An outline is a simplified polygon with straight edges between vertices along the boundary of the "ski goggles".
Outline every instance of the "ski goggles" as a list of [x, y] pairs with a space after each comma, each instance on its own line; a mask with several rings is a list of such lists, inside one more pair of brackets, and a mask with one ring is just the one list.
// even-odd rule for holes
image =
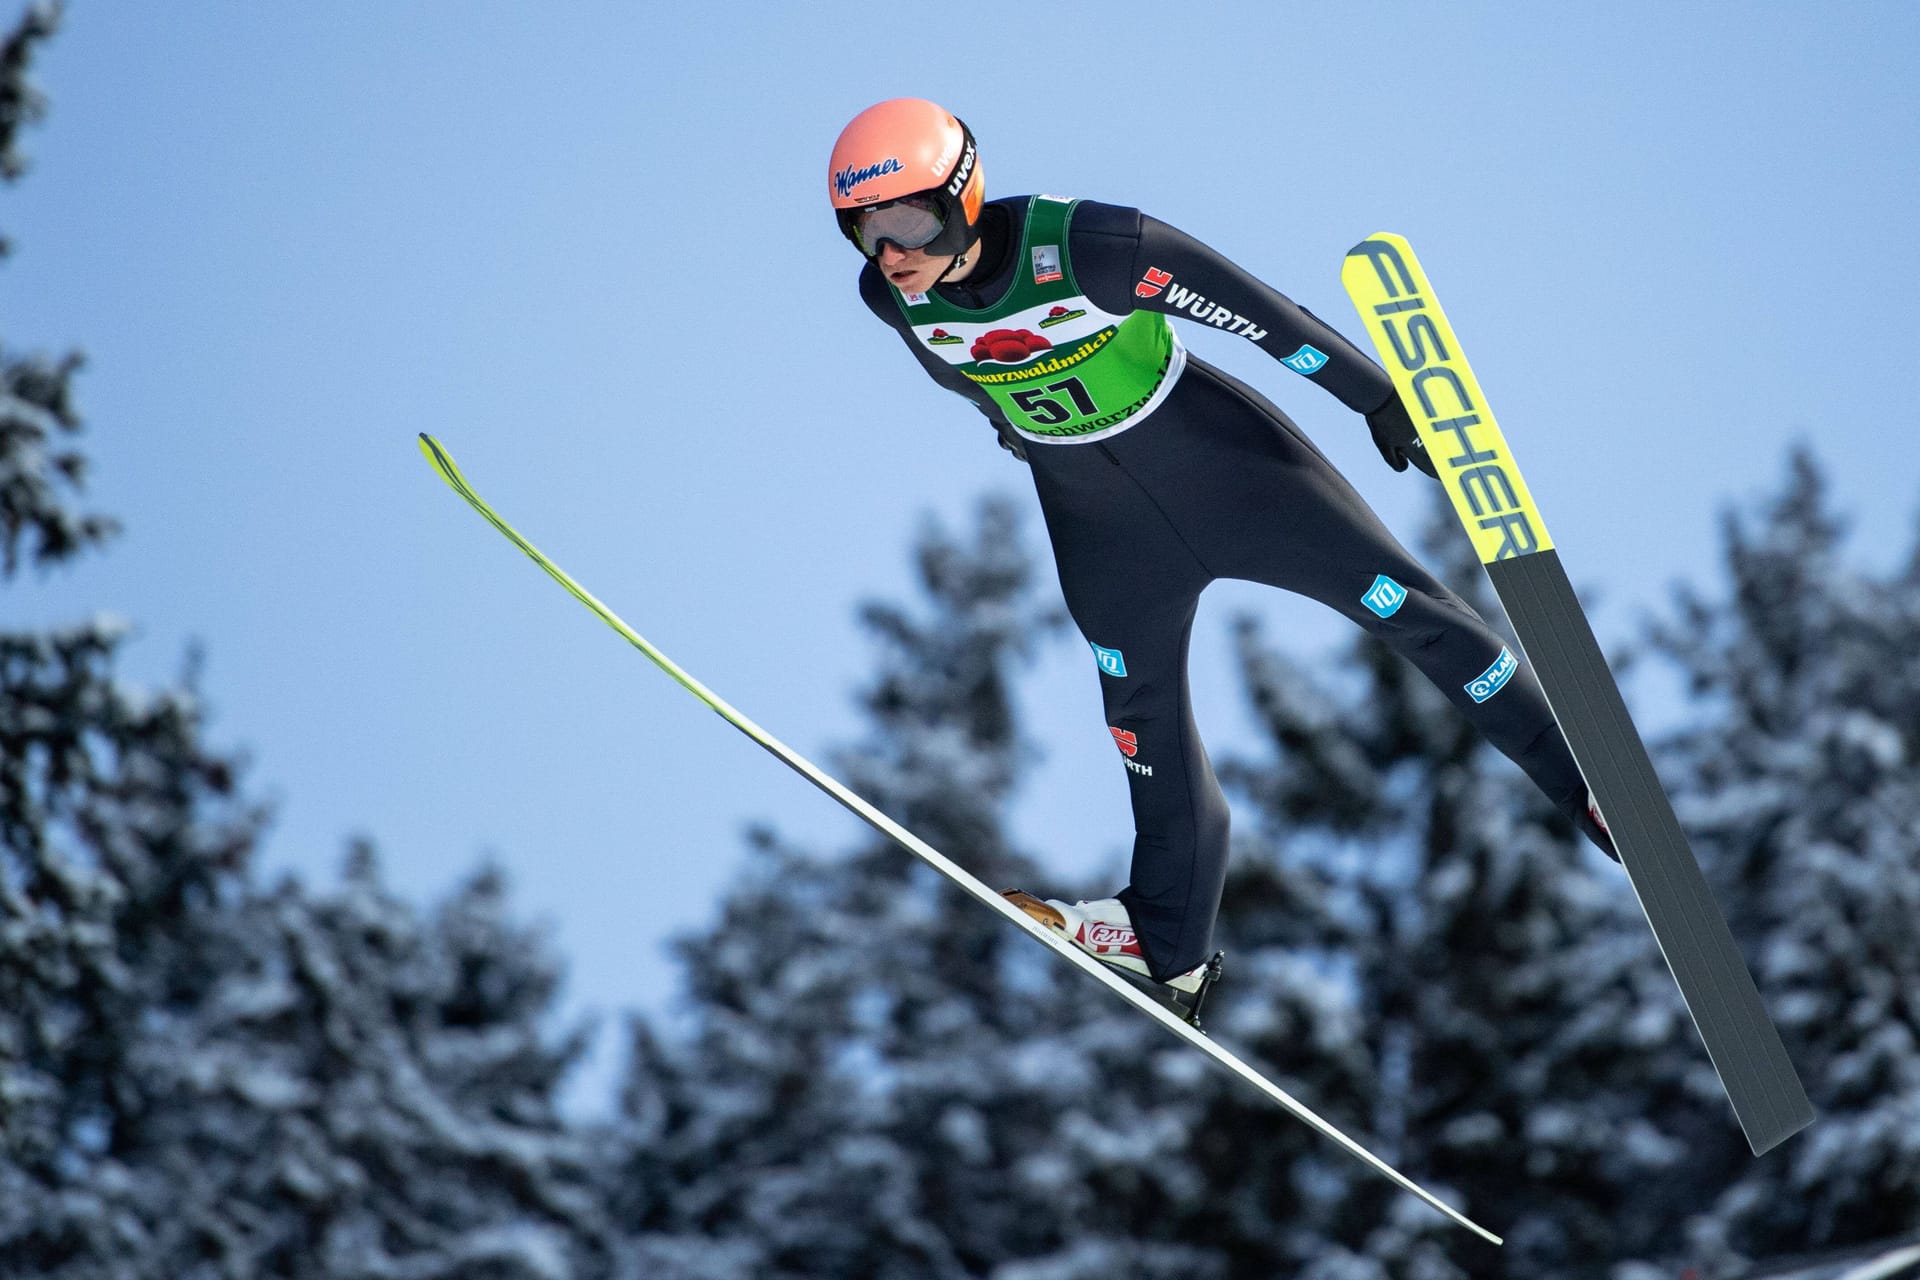
[[915, 195], [860, 210], [850, 218], [852, 236], [857, 246], [869, 257], [877, 256], [883, 241], [890, 241], [903, 250], [919, 249], [933, 242], [946, 227], [938, 206], [932, 198]]

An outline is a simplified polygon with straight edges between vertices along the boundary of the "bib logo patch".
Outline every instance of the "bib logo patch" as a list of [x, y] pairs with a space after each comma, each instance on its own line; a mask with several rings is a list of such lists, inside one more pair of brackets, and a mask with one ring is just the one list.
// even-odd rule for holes
[[969, 351], [976, 362], [989, 361], [1012, 364], [1023, 363], [1052, 348], [1050, 341], [1028, 330], [994, 329], [977, 338]]
[[961, 343], [963, 339], [958, 335], [952, 334], [940, 328], [935, 328], [927, 339], [929, 345], [937, 346]]
[[1070, 310], [1063, 306], [1056, 305], [1051, 308], [1049, 315], [1039, 321], [1040, 328], [1045, 328], [1067, 322], [1086, 316], [1085, 309], [1076, 309]]
[[1302, 375], [1310, 375], [1324, 366], [1328, 361], [1328, 356], [1310, 345], [1302, 345], [1297, 351], [1283, 359], [1282, 363]]
[[1058, 245], [1041, 245], [1032, 249], [1033, 274], [1034, 284], [1045, 284], [1063, 279], [1060, 258], [1060, 249]]
[[903, 293], [902, 296], [908, 306], [916, 306], [928, 304], [929, 299], [926, 293]]

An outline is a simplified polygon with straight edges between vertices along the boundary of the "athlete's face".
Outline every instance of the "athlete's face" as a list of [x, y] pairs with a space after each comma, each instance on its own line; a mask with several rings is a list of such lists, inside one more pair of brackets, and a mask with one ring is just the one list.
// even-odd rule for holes
[[903, 293], [928, 293], [954, 260], [950, 255], [932, 256], [919, 249], [902, 249], [890, 240], [882, 240], [875, 263], [889, 283]]

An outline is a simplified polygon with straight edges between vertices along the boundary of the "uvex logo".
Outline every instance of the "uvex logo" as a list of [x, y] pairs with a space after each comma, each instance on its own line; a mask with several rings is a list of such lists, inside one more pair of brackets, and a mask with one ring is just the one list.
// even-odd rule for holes
[[951, 196], [957, 196], [965, 185], [973, 170], [976, 158], [975, 148], [970, 142], [960, 160], [954, 175], [946, 187], [946, 193]]
[[1151, 298], [1158, 296], [1173, 279], [1172, 274], [1150, 266], [1141, 281], [1135, 284], [1134, 291], [1138, 297]]

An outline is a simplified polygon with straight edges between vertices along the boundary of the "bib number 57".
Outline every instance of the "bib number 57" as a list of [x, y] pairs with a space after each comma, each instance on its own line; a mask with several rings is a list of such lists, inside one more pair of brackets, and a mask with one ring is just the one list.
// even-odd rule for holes
[[1057, 425], [1066, 422], [1076, 414], [1068, 410], [1061, 401], [1048, 393], [1062, 393], [1071, 400], [1074, 409], [1081, 417], [1090, 417], [1099, 411], [1097, 405], [1078, 378], [1072, 377], [1036, 389], [1013, 392], [1010, 398], [1038, 425]]

